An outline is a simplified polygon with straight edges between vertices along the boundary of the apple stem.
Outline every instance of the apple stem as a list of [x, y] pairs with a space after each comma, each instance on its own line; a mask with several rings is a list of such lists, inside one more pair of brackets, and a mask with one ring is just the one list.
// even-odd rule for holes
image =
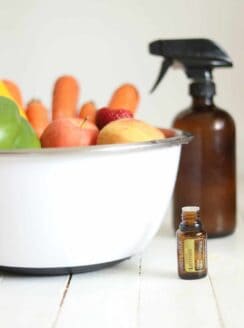
[[82, 128], [88, 119], [89, 118], [85, 117], [80, 126], [80, 128]]

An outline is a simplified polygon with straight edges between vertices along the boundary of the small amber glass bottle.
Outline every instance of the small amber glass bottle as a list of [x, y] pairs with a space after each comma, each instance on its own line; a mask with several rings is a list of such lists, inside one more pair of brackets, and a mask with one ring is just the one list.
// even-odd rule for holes
[[178, 272], [179, 276], [184, 279], [196, 279], [204, 277], [207, 275], [207, 233], [203, 230], [199, 215], [199, 207], [195, 206], [188, 206], [182, 208], [182, 220], [176, 233], [177, 239]]

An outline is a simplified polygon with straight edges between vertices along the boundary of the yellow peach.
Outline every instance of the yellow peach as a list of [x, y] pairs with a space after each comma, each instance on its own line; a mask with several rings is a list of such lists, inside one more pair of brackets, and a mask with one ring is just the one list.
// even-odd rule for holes
[[140, 142], [161, 139], [165, 138], [164, 133], [158, 129], [142, 121], [131, 118], [127, 119], [122, 119], [114, 121], [106, 125], [100, 132], [97, 139], [97, 144], [116, 144], [123, 143]]

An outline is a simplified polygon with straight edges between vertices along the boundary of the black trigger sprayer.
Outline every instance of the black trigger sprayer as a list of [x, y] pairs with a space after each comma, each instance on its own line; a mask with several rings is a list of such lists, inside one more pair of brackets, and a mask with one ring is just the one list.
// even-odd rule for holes
[[174, 195], [174, 228], [178, 228], [180, 219], [181, 207], [188, 205], [200, 205], [203, 223], [210, 237], [215, 237], [227, 235], [233, 232], [235, 227], [236, 205], [235, 155], [235, 126], [232, 117], [225, 111], [215, 106], [213, 99], [216, 92], [212, 74], [213, 69], [233, 66], [232, 62], [228, 54], [210, 39], [192, 39], [158, 40], [150, 43], [149, 50], [151, 54], [165, 57], [160, 72], [151, 92], [155, 90], [171, 66], [178, 62], [183, 68], [188, 78], [192, 80], [190, 87], [190, 94], [193, 98], [191, 106], [177, 115], [173, 123], [173, 127], [191, 132], [194, 136], [193, 141], [188, 145], [183, 146]]
[[184, 68], [186, 75], [195, 82], [204, 82], [207, 84], [212, 85], [212, 69], [219, 67], [232, 67], [232, 62], [228, 55], [218, 46], [213, 41], [206, 39], [180, 39], [178, 40], [160, 40], [150, 43], [149, 48], [151, 54], [161, 56], [165, 58], [162, 65], [161, 70], [155, 83], [151, 91], [152, 92], [156, 89], [166, 73], [169, 67], [178, 61]]

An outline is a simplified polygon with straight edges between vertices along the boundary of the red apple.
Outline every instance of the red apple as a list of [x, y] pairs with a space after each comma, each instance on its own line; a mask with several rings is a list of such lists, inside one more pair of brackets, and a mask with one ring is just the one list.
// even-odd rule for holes
[[95, 124], [84, 119], [74, 118], [63, 118], [52, 121], [47, 127], [44, 131], [41, 137], [41, 141], [42, 147], [48, 147], [46, 148], [55, 147], [69, 147], [82, 146], [95, 145], [99, 131]]

